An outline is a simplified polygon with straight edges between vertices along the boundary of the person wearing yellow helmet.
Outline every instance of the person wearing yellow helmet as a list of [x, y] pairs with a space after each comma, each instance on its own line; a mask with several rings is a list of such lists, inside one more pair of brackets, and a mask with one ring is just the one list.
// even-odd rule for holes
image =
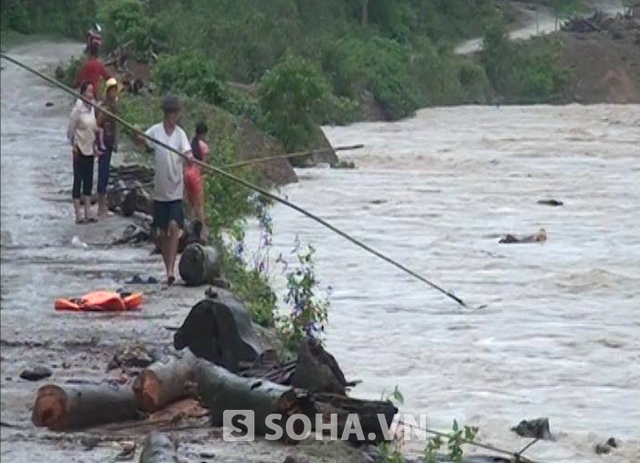
[[[97, 187], [98, 197], [98, 213], [101, 218], [108, 217], [108, 210], [106, 193], [109, 179], [110, 165], [112, 153], [117, 151], [118, 147], [118, 128], [117, 123], [114, 118], [102, 111], [98, 110], [97, 125], [102, 131], [103, 137], [104, 149], [98, 159], [98, 183]], [[115, 78], [109, 78], [105, 84], [105, 95], [104, 100], [100, 103], [100, 107], [107, 109], [110, 113], [117, 114], [118, 109], [117, 104], [118, 82]]]

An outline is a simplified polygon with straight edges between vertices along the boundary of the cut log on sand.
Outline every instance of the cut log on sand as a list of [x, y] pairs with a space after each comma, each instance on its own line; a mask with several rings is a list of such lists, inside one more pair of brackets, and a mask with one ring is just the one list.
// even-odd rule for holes
[[[298, 413], [309, 415], [313, 411], [306, 392], [267, 381], [254, 378], [246, 378], [238, 376], [224, 368], [204, 360], [199, 360], [196, 369], [196, 380], [198, 387], [198, 394], [203, 405], [210, 411], [211, 421], [214, 426], [222, 426], [224, 410], [252, 410], [254, 414], [255, 425], [254, 430], [257, 435], [273, 434], [273, 427], [267, 427], [267, 416], [274, 414], [282, 415], [279, 420], [274, 420], [273, 424], [280, 427], [284, 432], [281, 441], [288, 443], [294, 443], [286, 435], [285, 426], [286, 420], [291, 416]], [[294, 430], [297, 434], [302, 432], [303, 423], [298, 420], [294, 425]]]
[[147, 435], [143, 443], [143, 449], [140, 456], [139, 463], [179, 463], [176, 448], [172, 441], [164, 434], [154, 431]]
[[52, 430], [71, 430], [101, 424], [135, 419], [139, 417], [131, 385], [120, 386], [104, 383], [102, 384], [91, 384], [45, 385], [39, 389], [37, 395], [32, 414], [32, 422], [39, 427], [46, 427]]
[[[259, 435], [274, 434], [273, 424], [277, 426], [283, 431], [282, 441], [290, 444], [294, 439], [286, 435], [286, 422], [293, 414], [301, 414], [307, 416], [314, 427], [317, 415], [322, 415], [324, 423], [328, 423], [332, 418], [337, 425], [338, 437], [343, 436], [346, 427], [351, 430], [351, 423], [347, 421], [348, 415], [357, 416], [363, 433], [351, 433], [347, 438], [353, 442], [370, 442], [377, 443], [385, 440], [384, 431], [388, 430], [398, 409], [389, 401], [373, 401], [356, 399], [336, 394], [314, 393], [274, 383], [263, 379], [240, 377], [219, 366], [200, 359], [196, 368], [196, 380], [198, 387], [198, 394], [203, 405], [210, 410], [212, 425], [217, 426], [223, 425], [223, 414], [225, 410], [250, 410], [254, 411], [255, 433]], [[300, 419], [292, 422], [295, 435], [301, 435], [305, 425]], [[271, 414], [280, 414], [281, 418], [268, 423], [266, 418]], [[385, 428], [381, 423], [387, 423]]]
[[194, 379], [194, 370], [197, 359], [191, 352], [186, 351], [182, 358], [172, 358], [165, 362], [157, 362], [153, 364], [139, 374], [133, 384], [133, 390], [138, 408], [143, 411], [149, 413], [155, 412], [174, 402], [187, 396], [186, 384]]
[[180, 328], [174, 333], [174, 347], [179, 350], [187, 347], [198, 357], [223, 366], [232, 371], [238, 371], [241, 362], [255, 362], [264, 352], [254, 332], [251, 319], [243, 304], [228, 291], [220, 289], [216, 293], [216, 299], [207, 298], [202, 300], [194, 306]]

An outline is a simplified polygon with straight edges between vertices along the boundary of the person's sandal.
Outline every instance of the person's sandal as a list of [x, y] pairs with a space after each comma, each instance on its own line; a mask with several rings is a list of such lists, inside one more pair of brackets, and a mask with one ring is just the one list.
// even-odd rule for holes
[[99, 220], [95, 217], [91, 217], [87, 219], [86, 218], [86, 223], [97, 223], [98, 221]]
[[75, 222], [77, 224], [85, 224], [87, 223], [85, 219], [81, 217], [76, 217]]

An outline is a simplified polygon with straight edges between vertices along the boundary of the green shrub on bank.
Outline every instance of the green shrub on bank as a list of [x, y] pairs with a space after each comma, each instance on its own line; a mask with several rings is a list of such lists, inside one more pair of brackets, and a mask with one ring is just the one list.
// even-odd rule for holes
[[258, 97], [264, 120], [264, 127], [273, 135], [281, 141], [288, 152], [304, 149], [310, 145], [315, 139], [316, 122], [321, 116], [330, 94], [330, 87], [316, 66], [308, 60], [295, 56], [288, 56], [267, 73], [260, 81], [258, 89]]
[[410, 62], [408, 49], [393, 40], [378, 37], [364, 38], [349, 37], [337, 41], [327, 50], [323, 59], [323, 67], [331, 82], [336, 95], [350, 100], [365, 101], [367, 91], [371, 94], [376, 104], [382, 109], [389, 119], [393, 120], [412, 115], [418, 106], [418, 91], [410, 73]]
[[180, 92], [195, 98], [200, 98], [206, 102], [220, 107], [235, 115], [244, 116], [256, 123], [260, 117], [260, 110], [256, 101], [233, 89], [223, 80], [222, 74], [216, 66], [202, 54], [198, 52], [188, 52], [178, 55], [162, 55], [152, 69], [152, 78], [161, 92]]

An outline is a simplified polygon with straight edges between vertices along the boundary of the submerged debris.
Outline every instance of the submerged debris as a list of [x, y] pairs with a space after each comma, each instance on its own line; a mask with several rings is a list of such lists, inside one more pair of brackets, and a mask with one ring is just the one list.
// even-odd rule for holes
[[543, 205], [553, 206], [555, 207], [564, 205], [563, 204], [563, 202], [555, 199], [549, 199], [545, 200], [540, 200], [536, 203]]
[[42, 366], [38, 366], [26, 369], [21, 372], [20, 377], [23, 379], [30, 381], [38, 381], [50, 377], [52, 374], [52, 370], [46, 367]]
[[606, 454], [610, 453], [613, 448], [617, 448], [618, 444], [615, 438], [611, 437], [610, 437], [607, 441], [596, 444], [595, 449], [594, 448], [596, 454]]
[[501, 238], [499, 241], [500, 244], [523, 243], [537, 243], [546, 242], [547, 236], [545, 229], [540, 229], [535, 233], [531, 235], [523, 236], [519, 237], [514, 235], [508, 234]]
[[532, 420], [523, 420], [516, 426], [511, 429], [513, 431], [521, 437], [528, 437], [546, 440], [552, 440], [552, 436], [550, 432], [549, 419], [547, 418], [539, 418]]

